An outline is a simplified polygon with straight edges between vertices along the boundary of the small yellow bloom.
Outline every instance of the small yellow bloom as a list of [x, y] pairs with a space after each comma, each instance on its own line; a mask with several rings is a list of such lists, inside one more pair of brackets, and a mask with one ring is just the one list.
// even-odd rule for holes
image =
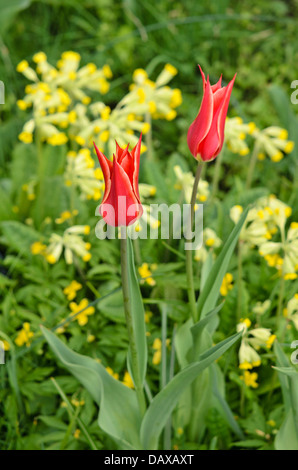
[[27, 144], [30, 143], [32, 143], [33, 139], [33, 134], [29, 132], [24, 131], [20, 133], [18, 137], [20, 141], [21, 141]]
[[70, 301], [74, 299], [76, 297], [77, 291], [81, 289], [82, 288], [82, 284], [79, 283], [75, 280], [73, 280], [68, 286], [64, 288], [63, 293], [68, 297], [66, 298]]
[[172, 65], [168, 63], [169, 64], [164, 65], [166, 66], [164, 67], [167, 72], [174, 76], [178, 73], [178, 70]]
[[222, 284], [220, 288], [220, 294], [223, 296], [227, 296], [228, 292], [233, 288], [233, 283], [232, 285], [233, 279], [233, 277], [231, 273], [226, 273], [226, 275], [224, 276]]
[[47, 60], [47, 57], [45, 53], [43, 52], [40, 52], [36, 53], [33, 57], [33, 61], [37, 64], [44, 62]]
[[113, 377], [117, 380], [119, 379], [119, 374], [114, 372], [112, 369], [113, 368], [107, 367], [106, 366], [106, 371]]
[[[84, 298], [79, 304], [74, 303], [76, 302], [71, 302], [70, 305], [71, 310], [73, 315], [77, 314], [75, 318], [78, 322], [80, 326], [85, 326], [88, 322], [88, 316], [94, 314], [95, 310], [93, 306], [88, 306], [88, 300]], [[82, 312], [80, 313], [77, 312]]]
[[62, 132], [61, 132], [48, 137], [47, 141], [50, 145], [55, 146], [64, 145], [68, 140], [67, 135]]
[[31, 249], [31, 253], [34, 255], [40, 254], [44, 254], [45, 251], [47, 247], [45, 245], [38, 241], [33, 243], [30, 248]]
[[142, 284], [146, 282], [148, 284], [152, 286], [153, 286], [157, 283], [156, 282], [152, 277], [152, 272], [150, 271], [148, 263], [143, 263], [141, 267], [138, 268], [138, 271], [141, 277], [142, 277], [141, 282]]
[[134, 384], [132, 378], [129, 373], [130, 372], [126, 371], [123, 378], [123, 384], [127, 386], [128, 387], [133, 389], [134, 388]]
[[25, 71], [29, 66], [28, 62], [25, 60], [21, 61], [17, 66], [16, 70], [21, 73]]
[[15, 343], [20, 347], [26, 344], [27, 347], [29, 347], [31, 343], [31, 339], [34, 335], [34, 333], [30, 331], [30, 324], [27, 322], [26, 321], [23, 325], [23, 326], [22, 330], [20, 330], [16, 339], [15, 338]]
[[258, 374], [256, 372], [252, 372], [252, 373], [246, 370], [244, 373], [244, 376], [239, 377], [245, 382], [245, 383], [248, 387], [257, 388], [258, 386], [257, 382], [256, 382], [258, 378]]

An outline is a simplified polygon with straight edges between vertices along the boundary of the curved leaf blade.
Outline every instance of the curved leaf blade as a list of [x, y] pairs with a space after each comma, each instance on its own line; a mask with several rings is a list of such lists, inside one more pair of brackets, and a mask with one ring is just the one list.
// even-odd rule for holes
[[159, 394], [154, 397], [143, 419], [141, 427], [141, 441], [145, 450], [153, 450], [157, 448], [159, 436], [168, 420], [180, 397], [183, 392], [193, 381], [197, 376], [217, 359], [239, 339], [242, 334], [242, 331], [224, 340], [215, 346], [209, 349], [204, 355], [204, 359], [191, 364], [186, 367], [175, 376]]
[[139, 438], [139, 432], [141, 421], [135, 391], [127, 387], [112, 377], [101, 364], [89, 357], [78, 354], [70, 349], [49, 330], [41, 326], [42, 333], [53, 351], [63, 364], [89, 392], [100, 408], [98, 422], [101, 429], [111, 436], [123, 449], [141, 449]]

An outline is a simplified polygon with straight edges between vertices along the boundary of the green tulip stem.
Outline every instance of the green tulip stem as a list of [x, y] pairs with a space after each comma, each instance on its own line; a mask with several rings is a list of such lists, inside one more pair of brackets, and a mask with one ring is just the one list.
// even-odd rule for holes
[[145, 415], [146, 408], [146, 404], [144, 392], [140, 374], [139, 366], [138, 355], [134, 332], [133, 323], [131, 312], [131, 296], [129, 284], [127, 256], [127, 234], [126, 229], [121, 231], [121, 266], [122, 288], [124, 304], [124, 309], [128, 334], [131, 359], [132, 374], [141, 416]]
[[[191, 314], [195, 323], [197, 319], [197, 313], [195, 291], [194, 287], [193, 264], [193, 255], [192, 250], [186, 250], [186, 264], [187, 286], [187, 290], [190, 308], [191, 310]], [[190, 228], [192, 231], [194, 220], [195, 208], [196, 198], [198, 190], [198, 187], [203, 166], [203, 162], [199, 162], [196, 173], [192, 193], [190, 205]], [[191, 242], [191, 240], [186, 240], [186, 242]]]

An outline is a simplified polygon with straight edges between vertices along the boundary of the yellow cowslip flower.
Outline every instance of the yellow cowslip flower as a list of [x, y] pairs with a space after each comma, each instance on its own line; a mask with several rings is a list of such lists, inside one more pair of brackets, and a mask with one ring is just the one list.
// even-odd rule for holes
[[271, 330], [267, 328], [259, 328], [249, 329], [251, 325], [251, 321], [248, 319], [241, 319], [241, 322], [237, 326], [237, 332], [242, 331], [243, 334], [239, 351], [239, 368], [247, 370], [261, 365], [261, 358], [257, 351], [261, 348], [265, 348], [270, 349], [276, 337], [275, 335], [271, 334]]
[[122, 383], [128, 387], [133, 389], [134, 387], [134, 383], [131, 376], [130, 375], [128, 371], [125, 371], [123, 379], [123, 382]]
[[104, 75], [107, 79], [111, 79], [113, 76], [112, 70], [111, 69], [109, 65], [107, 64], [106, 64], [102, 67], [102, 71]]
[[[79, 304], [74, 303], [76, 302], [71, 302], [70, 304], [70, 308], [72, 312], [72, 316], [73, 315], [77, 314], [75, 318], [78, 322], [80, 326], [85, 326], [88, 322], [88, 316], [94, 314], [95, 310], [93, 306], [88, 306], [88, 300], [85, 298], [81, 300]], [[81, 311], [82, 310], [84, 310], [80, 313], [77, 313]]]
[[74, 433], [74, 437], [75, 439], [79, 439], [80, 438], [81, 430], [80, 429], [76, 429]]
[[68, 297], [66, 298], [70, 301], [74, 299], [76, 297], [77, 291], [81, 289], [82, 288], [82, 284], [79, 283], [75, 280], [73, 280], [69, 285], [64, 288], [63, 293]]
[[111, 367], [106, 367], [106, 371], [113, 377], [117, 380], [119, 380], [119, 374], [114, 372]]
[[33, 134], [30, 132], [26, 132], [24, 131], [20, 133], [18, 137], [21, 142], [28, 144], [33, 142]]
[[26, 110], [30, 105], [30, 103], [25, 102], [27, 101], [22, 100], [18, 100], [17, 102], [17, 106], [18, 106], [20, 110]]
[[140, 280], [141, 284], [147, 283], [148, 285], [152, 286], [156, 285], [156, 281], [150, 276], [152, 276], [152, 272], [150, 271], [148, 263], [143, 263], [138, 269], [138, 271], [142, 279]]
[[[50, 238], [50, 243], [46, 250], [44, 255], [47, 261], [51, 264], [56, 263], [59, 259], [61, 255], [64, 247], [64, 252], [65, 260], [68, 265], [73, 263], [74, 254], [80, 257], [86, 262], [90, 260], [91, 256], [86, 247], [86, 244], [80, 235], [88, 235], [90, 232], [90, 226], [86, 225], [75, 225], [70, 227], [65, 230], [62, 236], [55, 233], [52, 234]], [[90, 250], [89, 244], [87, 246]]]
[[257, 378], [258, 380], [258, 375], [256, 372], [252, 372], [252, 373], [246, 370], [245, 370], [243, 376], [240, 376], [240, 377], [245, 383], [248, 387], [256, 388], [258, 387]]
[[43, 52], [39, 52], [35, 54], [34, 55], [32, 59], [36, 64], [38, 64], [42, 62], [45, 62], [47, 59], [47, 57], [45, 53]]
[[55, 146], [64, 145], [68, 140], [68, 138], [65, 133], [61, 132], [59, 133], [51, 135], [53, 136], [48, 137], [47, 141], [50, 145]]
[[16, 70], [18, 71], [16, 72], [22, 73], [29, 67], [29, 63], [25, 60], [22, 61], [18, 64]]
[[237, 116], [233, 118], [226, 118], [225, 133], [225, 141], [229, 150], [242, 156], [246, 156], [249, 152], [249, 148], [245, 140], [247, 135], [253, 135], [253, 133], [256, 129], [256, 125], [252, 122], [245, 124], [241, 118]]
[[145, 82], [145, 81], [148, 77], [148, 75], [146, 71], [140, 68], [137, 68], [133, 73], [133, 81], [139, 84], [141, 84]]
[[271, 126], [261, 131], [257, 129], [253, 132], [253, 136], [255, 139], [255, 144], [259, 152], [257, 157], [261, 160], [265, 159], [265, 155], [268, 155], [273, 162], [278, 162], [283, 158], [285, 154], [291, 153], [294, 147], [294, 141], [288, 141], [288, 132], [284, 129], [277, 126]]
[[233, 277], [231, 273], [226, 273], [223, 279], [222, 286], [221, 284], [220, 290], [220, 294], [223, 296], [227, 296], [228, 292], [233, 288]]
[[30, 326], [29, 322], [25, 322], [23, 325], [23, 326], [22, 330], [20, 330], [16, 339], [15, 338], [15, 343], [20, 347], [26, 344], [27, 347], [29, 347], [31, 343], [31, 340], [34, 335], [34, 333], [30, 331]]

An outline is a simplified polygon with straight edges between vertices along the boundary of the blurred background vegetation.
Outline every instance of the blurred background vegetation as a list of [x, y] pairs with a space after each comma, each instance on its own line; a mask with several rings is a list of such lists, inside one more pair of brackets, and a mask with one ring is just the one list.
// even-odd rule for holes
[[[16, 106], [16, 101], [21, 97], [27, 81], [16, 72], [16, 65], [23, 59], [30, 60], [34, 52], [45, 51], [49, 61], [54, 63], [64, 50], [75, 50], [81, 54], [83, 63], [93, 62], [97, 64], [109, 63], [115, 78], [113, 85], [115, 103], [121, 98], [121, 86], [124, 94], [134, 69], [139, 66], [150, 72], [169, 61], [179, 70], [175, 85], [183, 90], [184, 102], [181, 114], [193, 118], [194, 110], [190, 105], [194, 93], [200, 93], [198, 63], [215, 80], [222, 72], [226, 81], [238, 72], [237, 85], [233, 93], [233, 105], [238, 115], [252, 120], [258, 115], [258, 126], [272, 125], [274, 115], [278, 119], [273, 97], [267, 92], [271, 84], [280, 85], [290, 98], [290, 83], [298, 77], [297, 17], [298, 0], [279, 1], [247, 0], [239, 2], [235, 0], [183, 1], [164, 0], [160, 2], [126, 0], [0, 0], [0, 79], [6, 84], [6, 103], [0, 112], [1, 120], [6, 122], [1, 127], [0, 173], [4, 171], [9, 159], [8, 148], [12, 148], [21, 127], [21, 113]], [[169, 139], [162, 139], [172, 149], [178, 139], [176, 135], [164, 135]], [[187, 124], [180, 120], [180, 127], [185, 128]]]

